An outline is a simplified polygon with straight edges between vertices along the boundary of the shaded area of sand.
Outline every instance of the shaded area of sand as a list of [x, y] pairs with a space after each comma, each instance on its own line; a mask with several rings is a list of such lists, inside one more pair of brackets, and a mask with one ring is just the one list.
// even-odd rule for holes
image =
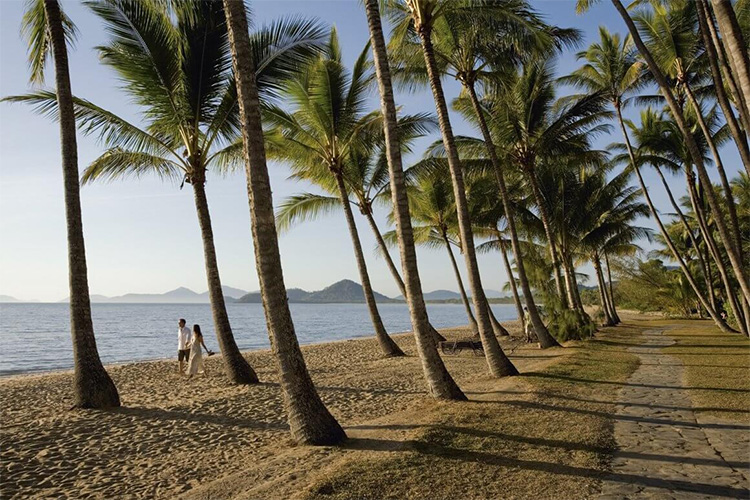
[[[273, 359], [268, 351], [245, 353], [264, 383], [253, 386], [231, 386], [224, 378], [219, 357], [208, 358], [208, 377], [187, 381], [176, 372], [176, 361], [141, 362], [108, 368], [119, 389], [124, 407], [114, 411], [70, 411], [70, 373], [22, 376], [0, 379], [2, 430], [0, 434], [0, 457], [2, 461], [1, 497], [57, 496], [141, 498], [146, 497], [170, 498], [257, 464], [266, 464], [257, 470], [260, 475], [295, 475], [294, 452], [304, 456], [304, 449], [290, 446]], [[395, 336], [408, 358], [381, 359], [376, 342], [369, 338], [303, 347], [312, 376], [326, 404], [345, 427], [351, 427], [406, 410], [416, 402], [428, 398], [412, 335]], [[484, 358], [465, 353], [459, 356], [446, 356], [447, 365], [461, 385], [489, 380]], [[520, 369], [560, 354], [533, 349], [516, 340], [503, 340], [504, 346]], [[272, 457], [291, 452], [286, 469], [272, 467]], [[444, 331], [449, 338], [467, 335], [460, 329]], [[510, 329], [519, 334], [517, 324]]]

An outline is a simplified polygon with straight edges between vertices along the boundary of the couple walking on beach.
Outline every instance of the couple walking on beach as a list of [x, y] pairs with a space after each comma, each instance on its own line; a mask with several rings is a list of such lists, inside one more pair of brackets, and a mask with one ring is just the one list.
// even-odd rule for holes
[[[202, 333], [199, 325], [195, 324], [192, 331], [186, 325], [186, 320], [181, 318], [178, 322], [178, 355], [179, 369], [180, 373], [186, 373], [188, 379], [199, 373], [205, 374], [205, 370], [203, 361], [202, 346], [210, 357], [214, 353], [208, 349], [204, 342]], [[184, 363], [188, 363], [186, 370]]]

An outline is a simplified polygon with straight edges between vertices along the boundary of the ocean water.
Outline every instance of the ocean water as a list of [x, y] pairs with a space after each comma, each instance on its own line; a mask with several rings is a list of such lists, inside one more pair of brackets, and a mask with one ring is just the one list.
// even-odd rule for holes
[[[200, 323], [208, 348], [219, 351], [214, 332], [209, 304], [92, 304], [93, 320], [99, 353], [104, 364], [177, 357], [177, 320], [182, 317], [186, 319], [189, 326]], [[70, 338], [68, 305], [56, 303], [0, 304], [0, 376], [13, 374], [68, 369], [72, 368], [72, 347]], [[318, 343], [374, 335], [365, 304], [289, 304], [300, 344]], [[261, 304], [226, 304], [235, 338], [241, 350], [264, 349], [270, 348]], [[437, 328], [459, 326], [468, 324], [462, 304], [427, 304], [431, 323]], [[406, 304], [379, 304], [379, 310], [389, 334], [411, 330], [409, 312]], [[515, 307], [511, 304], [493, 304], [492, 309], [500, 322], [517, 319]]]

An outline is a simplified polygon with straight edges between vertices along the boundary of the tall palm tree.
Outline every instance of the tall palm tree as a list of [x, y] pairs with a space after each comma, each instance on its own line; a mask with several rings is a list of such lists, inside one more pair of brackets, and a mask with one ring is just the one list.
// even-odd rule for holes
[[693, 110], [685, 110], [686, 115], [695, 116], [712, 156], [724, 190], [731, 229], [739, 249], [740, 237], [735, 202], [718, 148], [717, 144], [704, 116], [703, 103], [698, 100], [693, 89], [696, 81], [704, 80], [705, 74], [701, 65], [705, 59], [701, 39], [698, 34], [697, 3], [683, 0], [672, 0], [666, 5], [655, 5], [652, 10], [645, 10], [638, 13], [634, 18], [641, 30], [644, 41], [665, 75], [676, 83], [675, 93], [679, 95], [683, 91]]
[[[470, 99], [475, 119], [482, 134], [500, 193], [507, 222], [511, 246], [517, 264], [522, 285], [528, 288], [514, 217], [502, 165], [492, 141], [486, 117], [477, 94], [477, 86], [486, 76], [494, 71], [502, 74], [532, 54], [547, 54], [567, 43], [573, 43], [579, 38], [576, 30], [563, 30], [545, 25], [532, 9], [524, 2], [509, 2], [483, 5], [481, 22], [475, 18], [476, 10], [457, 11], [444, 13], [445, 22], [436, 23], [432, 33], [434, 51], [444, 73], [457, 79]], [[523, 294], [531, 321], [543, 348], [557, 345], [542, 321], [529, 289]], [[424, 79], [426, 71], [418, 63], [419, 44], [408, 40], [399, 40], [399, 54], [410, 61], [411, 65], [406, 67], [409, 77], [417, 80]]]
[[398, 1], [392, 0], [388, 2], [389, 12], [396, 25], [396, 32], [408, 33], [412, 37], [418, 37], [422, 47], [424, 62], [436, 107], [441, 134], [447, 154], [449, 167], [453, 186], [461, 242], [477, 317], [479, 330], [491, 374], [496, 377], [518, 374], [517, 370], [503, 352], [493, 334], [478, 266], [469, 216], [462, 170], [456, 149], [445, 97], [442, 87], [441, 76], [432, 42], [432, 31], [436, 22], [444, 21], [443, 14], [450, 9], [463, 8], [464, 2], [452, 2], [448, 0], [410, 0]]
[[730, 65], [737, 79], [746, 106], [750, 106], [750, 61], [748, 55], [748, 41], [744, 39], [737, 17], [731, 2], [728, 0], [712, 0], [713, 9], [722, 34], [722, 40], [726, 44], [729, 58]]
[[[124, 83], [123, 88], [141, 108], [146, 126], [141, 128], [86, 100], [74, 99], [79, 128], [88, 134], [97, 134], [108, 149], [84, 170], [83, 183], [149, 174], [189, 183], [192, 187], [202, 237], [209, 294], [214, 322], [228, 377], [233, 383], [258, 383], [257, 376], [238, 349], [228, 317], [221, 283], [205, 186], [208, 172], [216, 166], [239, 132], [236, 102], [236, 85], [231, 72], [231, 58], [223, 9], [218, 2], [187, 1], [173, 4], [173, 11], [164, 10], [155, 3], [138, 0], [108, 0], [88, 4], [103, 21], [111, 36], [109, 44], [99, 48], [102, 61], [116, 71]], [[316, 22], [290, 19], [279, 21], [254, 33], [252, 38], [253, 50], [260, 63], [257, 77], [263, 98], [270, 99], [296, 63], [315, 54], [320, 47], [323, 31]], [[37, 93], [17, 98], [33, 104], [42, 112], [53, 113], [56, 109], [49, 93]]]
[[[612, 0], [613, 5], [621, 16], [627, 27], [639, 52], [646, 62], [650, 71], [660, 90], [684, 139], [697, 171], [698, 178], [703, 186], [711, 186], [711, 182], [703, 160], [699, 147], [692, 134], [683, 112], [676, 99], [665, 76], [643, 40], [633, 19], [628, 11], [619, 0]], [[731, 266], [738, 281], [745, 301], [750, 303], [750, 279], [735, 242], [724, 220], [720, 216], [716, 221], [716, 227], [722, 243], [726, 250]], [[709, 206], [716, 213], [721, 213], [721, 205], [713, 189], [705, 189]], [[585, 11], [595, 0], [578, 0], [577, 7], [579, 12]]]
[[347, 435], [322, 402], [307, 370], [295, 332], [286, 294], [274, 218], [273, 203], [264, 147], [264, 138], [261, 119], [261, 106], [256, 79], [256, 70], [253, 47], [250, 38], [244, 2], [224, 0], [236, 84], [240, 126], [242, 130], [252, 231], [261, 293], [272, 349], [277, 361], [283, 397], [292, 436], [300, 443], [319, 445], [335, 444], [344, 440]]
[[31, 82], [43, 83], [45, 64], [51, 52], [54, 61], [56, 92], [52, 96], [56, 101], [59, 111], [60, 135], [67, 233], [70, 300], [70, 320], [74, 362], [74, 406], [81, 408], [103, 408], [120, 406], [119, 394], [114, 383], [102, 365], [97, 349], [91, 313], [80, 199], [75, 115], [68, 64], [67, 43], [75, 38], [75, 27], [71, 21], [62, 11], [57, 0], [33, 0], [24, 16], [22, 30], [29, 43], [29, 60], [31, 68]]
[[263, 115], [273, 128], [266, 136], [267, 153], [272, 158], [288, 162], [298, 178], [310, 180], [336, 194], [346, 217], [367, 305], [377, 338], [385, 356], [399, 356], [404, 354], [387, 334], [376, 304], [351, 206], [347, 177], [363, 169], [362, 165], [371, 160], [373, 147], [372, 135], [378, 135], [382, 129], [379, 112], [366, 113], [365, 98], [371, 76], [367, 70], [369, 47], [365, 47], [357, 59], [350, 74], [342, 63], [339, 43], [336, 31], [332, 29], [325, 55], [320, 56], [301, 69], [284, 90], [292, 108], [289, 112], [277, 106], [269, 107]]
[[365, 0], [365, 4], [374, 62], [381, 99], [381, 106], [384, 119], [384, 132], [393, 208], [406, 291], [404, 295], [409, 307], [418, 350], [427, 382], [433, 396], [442, 399], [466, 399], [447, 371], [432, 340], [418, 272], [414, 239], [410, 218], [397, 126], [397, 115], [393, 94], [390, 70], [379, 10], [379, 0]]
[[[642, 83], [643, 66], [639, 61], [630, 37], [621, 40], [618, 35], [611, 35], [606, 29], [600, 28], [600, 42], [594, 44], [586, 51], [578, 55], [586, 60], [586, 64], [561, 81], [576, 85], [588, 91], [601, 93], [611, 104], [615, 112], [625, 143], [631, 167], [635, 172], [645, 200], [660, 231], [679, 266], [704, 307], [709, 310], [712, 318], [720, 328], [728, 328], [703, 295], [689, 268], [673, 243], [654, 205], [640, 170], [640, 165], [628, 134], [622, 111], [630, 96]], [[586, 7], [589, 2], [579, 0], [578, 7]]]

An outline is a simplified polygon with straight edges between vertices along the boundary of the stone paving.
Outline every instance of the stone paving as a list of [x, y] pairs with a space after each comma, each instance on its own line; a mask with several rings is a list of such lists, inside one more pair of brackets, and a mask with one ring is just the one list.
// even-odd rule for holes
[[651, 330], [644, 333], [644, 344], [630, 349], [641, 357], [641, 365], [626, 382], [619, 395], [614, 432], [619, 451], [614, 454], [611, 473], [605, 477], [600, 500], [631, 499], [681, 499], [750, 498], [750, 425], [701, 416], [694, 413], [689, 395], [683, 384], [683, 366], [678, 358], [663, 353], [661, 348], [675, 343], [661, 330]]

